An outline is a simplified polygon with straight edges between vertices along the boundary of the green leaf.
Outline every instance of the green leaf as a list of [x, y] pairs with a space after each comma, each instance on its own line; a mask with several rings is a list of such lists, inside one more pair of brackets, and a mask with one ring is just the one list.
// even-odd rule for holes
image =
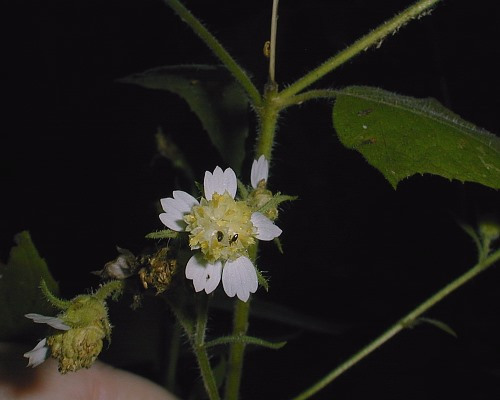
[[333, 123], [341, 141], [347, 147], [359, 151], [371, 165], [380, 170], [394, 188], [401, 180], [418, 173], [429, 173], [452, 179], [479, 183], [496, 189], [500, 188], [500, 139], [494, 135], [469, 123], [447, 109], [434, 99], [418, 99], [399, 95], [373, 87], [354, 86], [338, 91], [333, 111]]
[[161, 230], [153, 232], [150, 233], [145, 236], [145, 238], [150, 239], [158, 239], [175, 238], [178, 236], [178, 232], [168, 229], [164, 229], [166, 230]]
[[226, 162], [239, 174], [245, 154], [245, 141], [248, 135], [248, 109], [249, 103], [244, 91], [230, 75], [224, 67], [220, 66], [198, 65], [178, 65], [176, 66], [166, 66], [152, 69], [120, 79], [119, 82], [133, 84], [150, 89], [164, 90], [175, 93], [184, 99], [199, 119], [207, 132], [212, 142]]
[[227, 344], [236, 343], [240, 343], [256, 345], [272, 349], [279, 349], [285, 346], [287, 342], [286, 341], [278, 342], [273, 343], [262, 339], [250, 336], [238, 335], [232, 335], [230, 336], [226, 336], [215, 339], [208, 342], [204, 346], [208, 348], [213, 346]]
[[419, 317], [415, 322], [415, 324], [422, 323], [427, 323], [432, 325], [443, 331], [456, 338], [458, 337], [457, 333], [447, 324], [439, 320], [422, 317]]
[[[301, 313], [282, 305], [262, 300], [255, 296], [252, 300], [252, 305], [250, 311], [250, 316], [274, 323], [279, 323], [304, 330], [331, 335], [336, 335], [343, 334], [352, 327], [343, 323], [336, 323]], [[219, 310], [223, 310], [232, 313], [234, 309], [234, 305], [230, 298], [226, 296], [216, 297], [211, 300], [211, 306]]]
[[44, 280], [52, 293], [58, 293], [58, 285], [50, 273], [45, 260], [41, 258], [31, 239], [29, 232], [24, 231], [13, 237], [16, 244], [11, 250], [7, 265], [0, 265], [0, 340], [8, 340], [22, 335], [34, 329], [34, 323], [23, 316], [27, 313], [38, 313], [44, 315], [51, 315], [55, 312], [43, 296], [39, 287], [42, 279]]
[[257, 275], [258, 279], [258, 282], [260, 286], [263, 286], [267, 293], [269, 290], [269, 285], [268, 281], [264, 276], [259, 269], [256, 268]]
[[279, 191], [278, 193], [274, 195], [271, 199], [260, 208], [257, 211], [261, 213], [264, 213], [274, 208], [277, 208], [280, 203], [287, 201], [293, 201], [298, 199], [298, 196], [284, 195], [282, 195]]

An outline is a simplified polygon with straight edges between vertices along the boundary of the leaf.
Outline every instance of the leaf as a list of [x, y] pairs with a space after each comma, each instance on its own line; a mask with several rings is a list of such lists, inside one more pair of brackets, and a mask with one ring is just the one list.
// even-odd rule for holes
[[29, 232], [24, 231], [15, 235], [14, 240], [16, 244], [11, 250], [7, 265], [0, 265], [0, 340], [8, 340], [24, 334], [34, 329], [34, 323], [23, 316], [27, 313], [38, 313], [44, 315], [49, 315], [55, 312], [43, 296], [39, 287], [42, 278], [52, 293], [58, 293], [58, 285], [50, 273], [45, 260], [41, 258], [31, 239]]
[[[252, 306], [250, 310], [251, 316], [257, 318], [265, 320], [274, 323], [279, 323], [293, 327], [313, 332], [335, 335], [343, 334], [351, 328], [343, 323], [335, 323], [298, 312], [285, 306], [278, 304], [262, 300], [255, 296], [252, 300]], [[211, 306], [217, 309], [232, 312], [234, 309], [234, 304], [226, 295], [219, 297], [214, 297], [211, 301]]]
[[176, 66], [165, 66], [152, 69], [120, 79], [119, 82], [133, 84], [150, 89], [165, 90], [177, 94], [185, 100], [199, 119], [214, 145], [220, 153], [223, 159], [239, 174], [245, 154], [245, 141], [248, 135], [248, 109], [249, 103], [244, 91], [222, 66], [198, 65], [178, 65]]
[[256, 268], [257, 278], [258, 276], [258, 282], [260, 286], [264, 287], [267, 293], [269, 290], [269, 285], [268, 281], [261, 272], [260, 270]]
[[439, 320], [422, 317], [419, 317], [415, 322], [416, 324], [421, 323], [428, 323], [447, 333], [452, 336], [456, 338], [458, 337], [457, 333], [447, 324]]
[[237, 343], [251, 344], [277, 350], [285, 346], [287, 342], [286, 341], [278, 342], [271, 342], [258, 338], [250, 336], [240, 335], [231, 335], [217, 338], [206, 343], [204, 346], [208, 348], [213, 346], [226, 344]]
[[298, 199], [298, 196], [284, 195], [283, 195], [279, 192], [276, 194], [267, 202], [260, 208], [257, 211], [261, 213], [265, 213], [269, 210], [277, 208], [280, 203], [287, 201], [293, 201]]
[[166, 230], [161, 230], [153, 232], [150, 233], [145, 236], [145, 238], [150, 239], [158, 239], [175, 238], [178, 236], [178, 232], [168, 229], [164, 229]]
[[415, 174], [429, 173], [452, 179], [479, 183], [496, 189], [500, 188], [500, 139], [494, 135], [469, 123], [447, 109], [434, 99], [419, 99], [398, 95], [378, 88], [359, 86], [350, 86], [338, 92], [333, 111], [333, 123], [341, 142], [347, 147], [360, 151], [367, 161], [381, 172], [394, 188], [403, 179]]

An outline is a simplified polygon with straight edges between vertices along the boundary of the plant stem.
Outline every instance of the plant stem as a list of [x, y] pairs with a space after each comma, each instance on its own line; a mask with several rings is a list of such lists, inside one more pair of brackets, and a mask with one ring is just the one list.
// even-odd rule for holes
[[338, 92], [337, 90], [329, 89], [320, 89], [316, 90], [312, 90], [295, 95], [280, 101], [281, 109], [291, 106], [296, 105], [300, 105], [307, 101], [317, 99], [324, 98], [328, 98], [332, 99], [336, 97]]
[[290, 97], [307, 87], [361, 52], [366, 50], [373, 45], [380, 45], [385, 37], [391, 34], [395, 34], [400, 28], [413, 19], [421, 16], [437, 3], [442, 0], [420, 0], [393, 18], [387, 21], [371, 32], [359, 39], [350, 46], [329, 59], [285, 89], [279, 95], [284, 99]]
[[110, 296], [120, 294], [123, 290], [125, 286], [125, 284], [123, 280], [111, 280], [101, 285], [101, 286], [96, 292], [94, 296], [103, 301], [107, 299]]
[[269, 86], [270, 89], [267, 91], [264, 97], [264, 106], [258, 111], [259, 119], [259, 132], [256, 146], [255, 155], [256, 160], [260, 155], [264, 155], [270, 164], [272, 156], [272, 151], [279, 112], [281, 106], [276, 102], [277, 94], [275, 86]]
[[[228, 366], [228, 372], [225, 389], [225, 400], [237, 400], [239, 396], [239, 390], [241, 381], [244, 353], [246, 344], [242, 342], [235, 342], [231, 344]], [[247, 333], [250, 299], [246, 302], [236, 300], [233, 322], [233, 336], [243, 336]]]
[[212, 51], [233, 75], [246, 92], [255, 107], [259, 107], [262, 103], [262, 99], [259, 92], [246, 73], [220, 43], [205, 27], [179, 0], [164, 0], [165, 3], [175, 11], [178, 15], [200, 38]]
[[272, 15], [271, 22], [270, 45], [270, 49], [269, 72], [269, 78], [270, 82], [275, 83], [275, 70], [276, 48], [276, 44], [277, 22], [278, 17], [277, 12], [279, 0], [273, 0]]
[[208, 312], [208, 300], [206, 295], [203, 293], [197, 297], [197, 316], [195, 332], [192, 341], [193, 348], [200, 370], [206, 392], [208, 395], [210, 400], [219, 400], [220, 398], [213, 373], [205, 347], [205, 335]]
[[425, 301], [393, 325], [381, 335], [365, 347], [356, 353], [304, 392], [293, 398], [293, 400], [303, 400], [309, 398], [322, 389], [354, 365], [367, 356], [402, 330], [410, 325], [421, 315], [451, 293], [483, 271], [500, 259], [500, 250], [498, 250], [483, 260], [481, 260], [473, 267], [465, 273], [457, 278]]
[[[236, 341], [231, 344], [230, 348], [228, 366], [228, 371], [226, 377], [225, 391], [224, 400], [237, 400], [239, 397], [239, 392], [243, 367], [244, 352], [246, 345], [244, 342], [238, 342]], [[237, 299], [235, 305], [233, 317], [233, 327], [232, 336], [236, 338], [245, 336], [248, 330], [249, 322], [250, 298], [247, 302], [243, 302]], [[249, 247], [249, 257], [254, 263], [256, 259], [258, 249], [257, 245]]]

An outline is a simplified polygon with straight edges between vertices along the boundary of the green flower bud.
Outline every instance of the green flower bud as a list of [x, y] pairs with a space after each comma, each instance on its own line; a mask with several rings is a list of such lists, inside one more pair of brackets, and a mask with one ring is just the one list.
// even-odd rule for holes
[[[252, 210], [257, 211], [273, 199], [273, 193], [269, 190], [265, 188], [265, 181], [261, 180], [258, 185], [257, 188], [250, 193], [247, 199], [247, 204]], [[273, 221], [278, 218], [278, 211], [277, 207], [273, 207], [264, 211], [263, 214], [268, 218]]]
[[494, 221], [490, 220], [484, 220], [486, 221], [482, 221], [479, 225], [479, 231], [482, 237], [490, 241], [496, 240], [496, 239], [500, 237], [500, 224]]

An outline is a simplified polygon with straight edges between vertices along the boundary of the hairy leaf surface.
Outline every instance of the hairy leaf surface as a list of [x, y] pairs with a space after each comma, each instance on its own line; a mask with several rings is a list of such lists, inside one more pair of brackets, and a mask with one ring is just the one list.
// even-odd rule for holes
[[500, 188], [500, 138], [462, 119], [433, 99], [419, 99], [398, 95], [375, 87], [352, 86], [338, 92], [333, 110], [333, 124], [342, 143], [347, 147], [359, 151], [371, 165], [378, 169], [395, 188], [400, 181], [412, 175], [428, 173], [462, 181], [476, 182], [496, 189]]

